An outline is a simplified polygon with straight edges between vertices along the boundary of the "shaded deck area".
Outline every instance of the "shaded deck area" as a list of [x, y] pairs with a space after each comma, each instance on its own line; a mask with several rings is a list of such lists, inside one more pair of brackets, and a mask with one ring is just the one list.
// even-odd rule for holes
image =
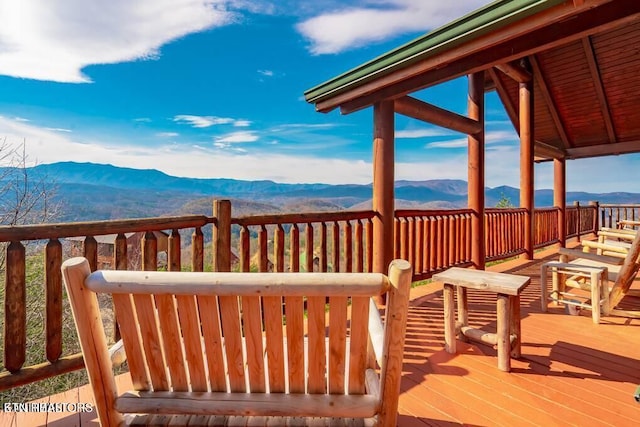
[[[522, 358], [512, 361], [512, 373], [498, 371], [495, 349], [482, 345], [459, 343], [456, 356], [444, 352], [443, 302], [441, 289], [435, 284], [414, 288], [408, 321], [404, 371], [400, 404], [399, 426], [444, 426], [455, 425], [486, 426], [569, 425], [586, 426], [606, 425], [619, 426], [636, 425], [640, 410], [632, 395], [640, 380], [640, 319], [604, 317], [599, 325], [594, 325], [589, 315], [569, 316], [560, 307], [541, 314], [539, 295], [539, 265], [544, 260], [557, 259], [554, 251], [539, 252], [534, 261], [515, 260], [495, 266], [492, 270], [532, 276], [532, 283], [522, 294]], [[98, 426], [95, 413], [48, 413], [13, 414], [0, 411], [0, 427], [41, 426]], [[469, 295], [470, 325], [492, 329], [496, 322], [495, 300], [492, 295], [470, 291]], [[87, 386], [41, 400], [45, 402], [92, 402], [92, 396]], [[126, 375], [118, 378], [125, 388], [129, 379]]]

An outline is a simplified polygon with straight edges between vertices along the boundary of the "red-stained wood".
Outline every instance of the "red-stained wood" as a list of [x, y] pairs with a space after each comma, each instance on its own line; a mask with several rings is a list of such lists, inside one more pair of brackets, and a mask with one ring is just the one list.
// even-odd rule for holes
[[484, 270], [485, 260], [485, 254], [484, 243], [485, 239], [484, 220], [484, 199], [485, 169], [484, 150], [485, 144], [484, 121], [484, 72], [479, 72], [468, 76], [468, 117], [482, 122], [482, 131], [468, 136], [468, 207], [472, 210], [471, 227], [471, 260], [475, 268]]
[[357, 220], [355, 226], [355, 258], [356, 262], [355, 271], [358, 272], [364, 272], [365, 248], [363, 240], [364, 234], [364, 228], [361, 220]]
[[200, 227], [196, 227], [193, 232], [192, 236], [191, 265], [192, 271], [204, 271], [204, 243], [204, 237], [202, 231]]
[[534, 132], [534, 108], [533, 85], [530, 83], [520, 83], [519, 88], [520, 145], [520, 207], [525, 208], [524, 221], [524, 256], [528, 259], [533, 259], [533, 227], [534, 191], [534, 152], [533, 148], [535, 139]]
[[314, 272], [314, 231], [312, 223], [307, 223], [305, 230], [305, 259], [306, 263], [305, 267], [307, 272]]
[[332, 256], [333, 254], [332, 262], [332, 272], [340, 272], [340, 260], [341, 256], [340, 251], [340, 226], [338, 222], [334, 222], [332, 228]]
[[557, 221], [558, 239], [561, 246], [565, 246], [567, 233], [566, 226], [566, 161], [563, 159], [554, 159], [554, 206], [558, 209], [557, 214]]
[[285, 235], [283, 227], [281, 225], [277, 225], [274, 234], [274, 244], [275, 272], [285, 272]]
[[180, 234], [178, 229], [173, 229], [168, 239], [168, 271], [181, 271], [181, 239]]
[[242, 227], [240, 231], [240, 246], [239, 255], [240, 271], [245, 272], [250, 272], [250, 230], [246, 227]]
[[327, 272], [328, 264], [328, 245], [327, 226], [325, 222], [322, 222], [320, 228], [320, 254], [319, 258], [320, 263], [319, 267], [321, 272]]
[[88, 261], [92, 272], [93, 271], [97, 270], [98, 249], [97, 240], [92, 236], [90, 235], [85, 237], [83, 244], [83, 254]]
[[157, 270], [157, 239], [154, 233], [149, 231], [145, 233], [145, 234], [141, 242], [142, 248], [143, 270], [149, 271], [153, 271]]
[[393, 257], [394, 227], [394, 166], [395, 162], [394, 147], [394, 101], [382, 101], [374, 105], [373, 175], [373, 210], [375, 214], [373, 219], [374, 233], [374, 241], [373, 272], [384, 273]]
[[16, 372], [23, 366], [26, 356], [26, 303], [25, 248], [21, 243], [13, 241], [6, 248], [5, 270], [4, 327], [4, 368], [11, 372]]
[[289, 233], [290, 253], [290, 263], [289, 270], [292, 272], [296, 272], [300, 271], [300, 235], [299, 228], [297, 224], [293, 224], [291, 228]]
[[55, 239], [51, 239], [47, 244], [45, 250], [45, 286], [46, 316], [45, 325], [46, 347], [46, 357], [49, 362], [55, 362], [62, 355], [62, 316], [63, 312], [62, 299], [62, 278], [61, 274], [62, 254], [62, 246], [59, 240]]
[[213, 214], [216, 219], [213, 225], [212, 239], [213, 243], [213, 271], [226, 272], [231, 271], [231, 202], [228, 200], [214, 200], [213, 205]]
[[258, 264], [258, 272], [269, 272], [268, 245], [268, 233], [266, 228], [263, 224], [260, 228], [258, 235], [258, 249], [259, 253]]
[[352, 227], [350, 222], [346, 222], [344, 229], [344, 235], [345, 257], [345, 272], [353, 272], [353, 232]]
[[479, 132], [482, 128], [482, 124], [477, 121], [441, 108], [409, 96], [405, 96], [394, 100], [394, 106], [396, 113], [402, 114], [409, 117], [466, 134]]

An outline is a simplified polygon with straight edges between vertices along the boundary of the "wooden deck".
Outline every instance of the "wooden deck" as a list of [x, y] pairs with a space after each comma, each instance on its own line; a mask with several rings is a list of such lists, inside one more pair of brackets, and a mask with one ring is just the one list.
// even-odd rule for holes
[[[462, 424], [472, 426], [568, 426], [636, 426], [640, 415], [640, 405], [635, 402], [632, 395], [640, 380], [640, 328], [640, 320], [605, 317], [598, 326], [593, 324], [589, 315], [573, 316], [565, 314], [563, 309], [551, 309], [549, 313], [540, 313], [539, 259], [533, 262], [514, 261], [496, 266], [491, 270], [530, 275], [533, 283], [522, 294], [522, 358], [512, 361], [512, 373], [498, 371], [495, 349], [482, 345], [458, 343], [458, 353], [452, 356], [444, 351], [443, 301], [441, 288], [433, 284], [414, 289], [409, 315], [399, 421], [398, 426], [448, 426]], [[0, 427], [57, 426], [98, 426], [95, 413], [23, 413], [15, 414], [0, 412]], [[489, 294], [469, 291], [470, 324], [489, 328], [495, 327], [495, 299]], [[91, 392], [86, 386], [47, 398], [40, 402], [92, 402]], [[552, 252], [542, 252], [538, 258], [556, 259]], [[129, 381], [126, 375], [118, 378], [123, 386]]]

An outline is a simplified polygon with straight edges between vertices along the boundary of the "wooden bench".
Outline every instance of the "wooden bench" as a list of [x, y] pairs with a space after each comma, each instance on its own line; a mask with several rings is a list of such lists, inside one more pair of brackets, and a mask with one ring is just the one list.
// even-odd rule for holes
[[[497, 346], [498, 364], [499, 370], [510, 372], [510, 357], [520, 357], [521, 349], [520, 302], [520, 294], [524, 288], [530, 284], [530, 278], [526, 276], [498, 273], [454, 267], [433, 276], [435, 280], [443, 283], [445, 328], [445, 347], [447, 352], [456, 353], [456, 335], [460, 334], [464, 337], [488, 344]], [[489, 333], [481, 329], [472, 328], [468, 326], [468, 305], [467, 288], [497, 293], [497, 333]], [[458, 323], [455, 319], [454, 288], [457, 287], [458, 301]]]
[[[339, 419], [341, 425], [368, 425], [395, 426], [396, 422], [409, 294], [412, 272], [407, 261], [397, 260], [390, 265], [389, 275], [366, 273], [215, 273], [108, 271], [90, 272], [88, 262], [82, 257], [65, 261], [62, 270], [101, 424], [107, 426], [169, 422], [173, 425], [267, 425], [328, 425]], [[96, 293], [112, 294], [134, 390], [119, 393], [116, 388]], [[387, 304], [384, 326], [372, 298], [386, 294]]]

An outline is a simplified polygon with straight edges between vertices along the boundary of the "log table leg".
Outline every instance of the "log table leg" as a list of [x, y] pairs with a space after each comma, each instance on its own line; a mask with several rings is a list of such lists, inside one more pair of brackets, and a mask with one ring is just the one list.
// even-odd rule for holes
[[449, 353], [456, 353], [456, 344], [455, 321], [454, 292], [454, 286], [445, 282], [443, 287], [444, 307], [444, 316], [445, 350]]
[[510, 352], [511, 348], [510, 343], [510, 322], [509, 317], [510, 311], [510, 299], [508, 295], [502, 294], [498, 294], [497, 299], [497, 345], [498, 367], [501, 371], [510, 372]]
[[[467, 289], [461, 286], [457, 286], [457, 312], [458, 324], [456, 325], [456, 329], [468, 326], [468, 302]], [[461, 341], [468, 342], [468, 338], [463, 333], [459, 333], [459, 338]]]
[[520, 295], [510, 296], [511, 314], [511, 335], [515, 335], [515, 340], [512, 346], [511, 353], [511, 357], [516, 358], [521, 358], [521, 331], [520, 308]]

